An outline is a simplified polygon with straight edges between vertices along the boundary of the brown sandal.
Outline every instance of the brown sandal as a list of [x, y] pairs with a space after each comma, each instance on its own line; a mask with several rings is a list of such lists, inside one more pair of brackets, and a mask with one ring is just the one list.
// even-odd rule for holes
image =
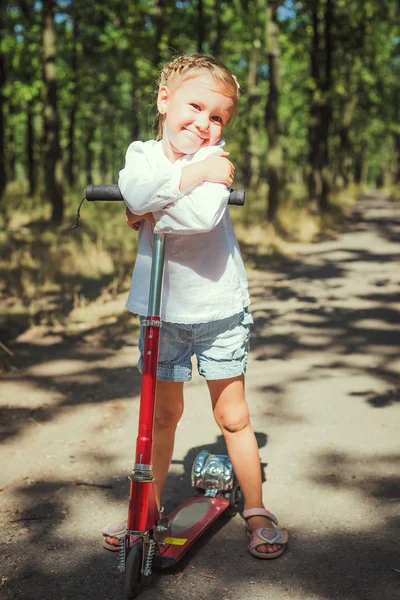
[[[110, 523], [106, 524], [102, 531], [103, 538], [103, 547], [108, 550], [114, 552], [118, 552], [120, 548], [121, 544], [121, 538], [125, 535], [126, 529], [126, 522], [124, 523], [116, 523], [112, 524]], [[114, 542], [110, 540], [115, 540]]]
[[[250, 542], [248, 548], [249, 551], [252, 555], [262, 559], [272, 559], [277, 558], [282, 555], [286, 548], [288, 541], [288, 533], [286, 529], [276, 527], [272, 528], [267, 528], [263, 527], [253, 530], [247, 525], [246, 529]], [[278, 519], [269, 511], [262, 508], [245, 509], [242, 513], [242, 516], [245, 521], [254, 516], [263, 516], [268, 518], [276, 525], [278, 525]], [[257, 551], [258, 546], [268, 544], [282, 544], [283, 547], [275, 552], [270, 553]]]

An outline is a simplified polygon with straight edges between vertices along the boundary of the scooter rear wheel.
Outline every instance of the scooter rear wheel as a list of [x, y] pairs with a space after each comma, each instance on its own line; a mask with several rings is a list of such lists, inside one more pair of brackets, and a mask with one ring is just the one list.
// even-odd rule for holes
[[141, 573], [143, 549], [142, 544], [139, 542], [132, 546], [128, 554], [125, 565], [125, 593], [128, 600], [136, 598], [139, 592], [142, 575]]
[[232, 490], [224, 495], [229, 501], [228, 507], [224, 510], [224, 515], [229, 518], [233, 518], [237, 514], [243, 512], [244, 506], [244, 498], [239, 483], [235, 478], [234, 484]]

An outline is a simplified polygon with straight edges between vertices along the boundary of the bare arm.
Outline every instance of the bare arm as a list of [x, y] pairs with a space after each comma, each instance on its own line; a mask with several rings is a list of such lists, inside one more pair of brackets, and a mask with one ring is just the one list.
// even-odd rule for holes
[[201, 161], [190, 164], [182, 169], [181, 179], [179, 187], [180, 192], [184, 194], [193, 188], [205, 181], [213, 183], [221, 183], [230, 188], [233, 182], [235, 167], [227, 158], [229, 152], [223, 152], [211, 155]]
[[[164, 209], [153, 211], [155, 219], [155, 233], [171, 233], [189, 235], [211, 231], [220, 221], [225, 213], [229, 197], [229, 189], [233, 183], [235, 167], [227, 158], [228, 154], [224, 150], [224, 141], [216, 145], [202, 148], [196, 155], [191, 163], [187, 166], [182, 168], [179, 186], [179, 191], [182, 195], [178, 200]], [[189, 189], [183, 192], [186, 187]]]
[[[225, 184], [229, 189], [233, 183], [235, 167], [227, 158], [229, 152], [223, 152], [211, 155], [200, 161], [189, 165], [183, 168], [179, 187], [179, 191], [184, 194], [190, 190], [205, 182]], [[126, 221], [127, 225], [138, 232], [139, 228], [141, 219], [149, 220], [153, 225], [155, 221], [153, 214], [150, 212], [143, 215], [139, 215], [132, 213], [127, 207], [126, 212]]]

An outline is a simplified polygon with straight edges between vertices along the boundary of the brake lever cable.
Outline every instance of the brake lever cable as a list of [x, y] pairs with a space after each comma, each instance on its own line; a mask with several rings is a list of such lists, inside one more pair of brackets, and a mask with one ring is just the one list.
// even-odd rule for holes
[[75, 229], [78, 228], [79, 221], [80, 215], [80, 210], [83, 203], [86, 199], [86, 195], [81, 201], [78, 207], [78, 210], [77, 210], [75, 223], [71, 226], [71, 229]]

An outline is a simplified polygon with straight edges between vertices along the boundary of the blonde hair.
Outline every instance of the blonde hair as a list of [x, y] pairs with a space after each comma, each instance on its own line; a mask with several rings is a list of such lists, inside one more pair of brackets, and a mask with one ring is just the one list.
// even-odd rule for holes
[[[157, 94], [161, 86], [174, 85], [178, 85], [189, 79], [196, 77], [200, 74], [199, 71], [205, 69], [209, 71], [212, 76], [222, 87], [227, 96], [233, 99], [232, 111], [228, 123], [232, 122], [237, 112], [238, 104], [240, 96], [240, 86], [236, 78], [224, 64], [218, 59], [198, 53], [179, 56], [164, 66], [160, 74], [157, 90]], [[158, 140], [162, 138], [163, 128], [163, 121], [159, 112], [157, 114], [156, 120], [157, 136]]]

